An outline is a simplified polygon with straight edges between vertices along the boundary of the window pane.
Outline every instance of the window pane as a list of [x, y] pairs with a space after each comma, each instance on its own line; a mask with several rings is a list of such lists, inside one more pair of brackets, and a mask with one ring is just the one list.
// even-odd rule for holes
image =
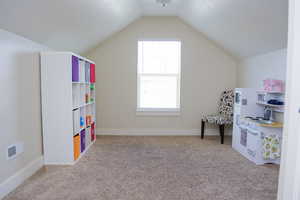
[[180, 71], [180, 61], [181, 47], [181, 43], [177, 41], [140, 41], [138, 45], [139, 58], [139, 73], [144, 73], [167, 74], [178, 74]]
[[146, 76], [141, 75], [140, 78], [140, 107], [143, 108], [177, 108], [177, 77], [175, 76]]

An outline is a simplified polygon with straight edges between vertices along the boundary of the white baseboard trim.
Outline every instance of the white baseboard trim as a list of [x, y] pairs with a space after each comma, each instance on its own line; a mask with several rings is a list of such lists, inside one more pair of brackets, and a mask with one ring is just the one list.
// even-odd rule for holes
[[0, 183], [0, 199], [4, 198], [5, 196], [14, 190], [27, 179], [40, 169], [44, 164], [44, 160], [43, 156], [42, 156], [37, 159], [33, 161], [26, 166], [22, 169], [20, 170], [12, 176], [10, 177], [2, 183]]
[[[180, 130], [159, 129], [97, 129], [96, 131], [97, 135], [106, 135], [127, 136], [198, 136], [202, 133], [200, 129]], [[205, 131], [205, 135], [208, 136], [212, 136], [219, 135], [219, 133], [217, 129], [206, 129]], [[225, 131], [225, 135], [230, 135], [232, 134], [232, 130], [230, 129], [226, 129]]]

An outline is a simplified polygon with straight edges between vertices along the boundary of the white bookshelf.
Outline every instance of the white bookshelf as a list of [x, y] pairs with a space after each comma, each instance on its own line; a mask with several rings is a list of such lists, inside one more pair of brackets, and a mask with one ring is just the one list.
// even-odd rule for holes
[[96, 123], [95, 108], [96, 110], [95, 97], [95, 63], [87, 59], [73, 53], [67, 52], [41, 52], [41, 85], [42, 107], [43, 136], [44, 156], [45, 165], [71, 165], [77, 162], [86, 152], [96, 139], [95, 129]]

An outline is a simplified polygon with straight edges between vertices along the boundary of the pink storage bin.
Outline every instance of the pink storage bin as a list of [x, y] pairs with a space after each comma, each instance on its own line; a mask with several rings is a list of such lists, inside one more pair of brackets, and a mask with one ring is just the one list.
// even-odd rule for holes
[[272, 92], [284, 92], [284, 81], [280, 80], [272, 79], [267, 79], [263, 81], [264, 89], [265, 91]]

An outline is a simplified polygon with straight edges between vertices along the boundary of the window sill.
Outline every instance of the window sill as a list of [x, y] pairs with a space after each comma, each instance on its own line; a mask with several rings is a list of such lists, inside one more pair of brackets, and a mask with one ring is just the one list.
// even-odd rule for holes
[[142, 108], [137, 108], [136, 113], [137, 116], [180, 116], [180, 109], [158, 109], [152, 108], [154, 109]]

